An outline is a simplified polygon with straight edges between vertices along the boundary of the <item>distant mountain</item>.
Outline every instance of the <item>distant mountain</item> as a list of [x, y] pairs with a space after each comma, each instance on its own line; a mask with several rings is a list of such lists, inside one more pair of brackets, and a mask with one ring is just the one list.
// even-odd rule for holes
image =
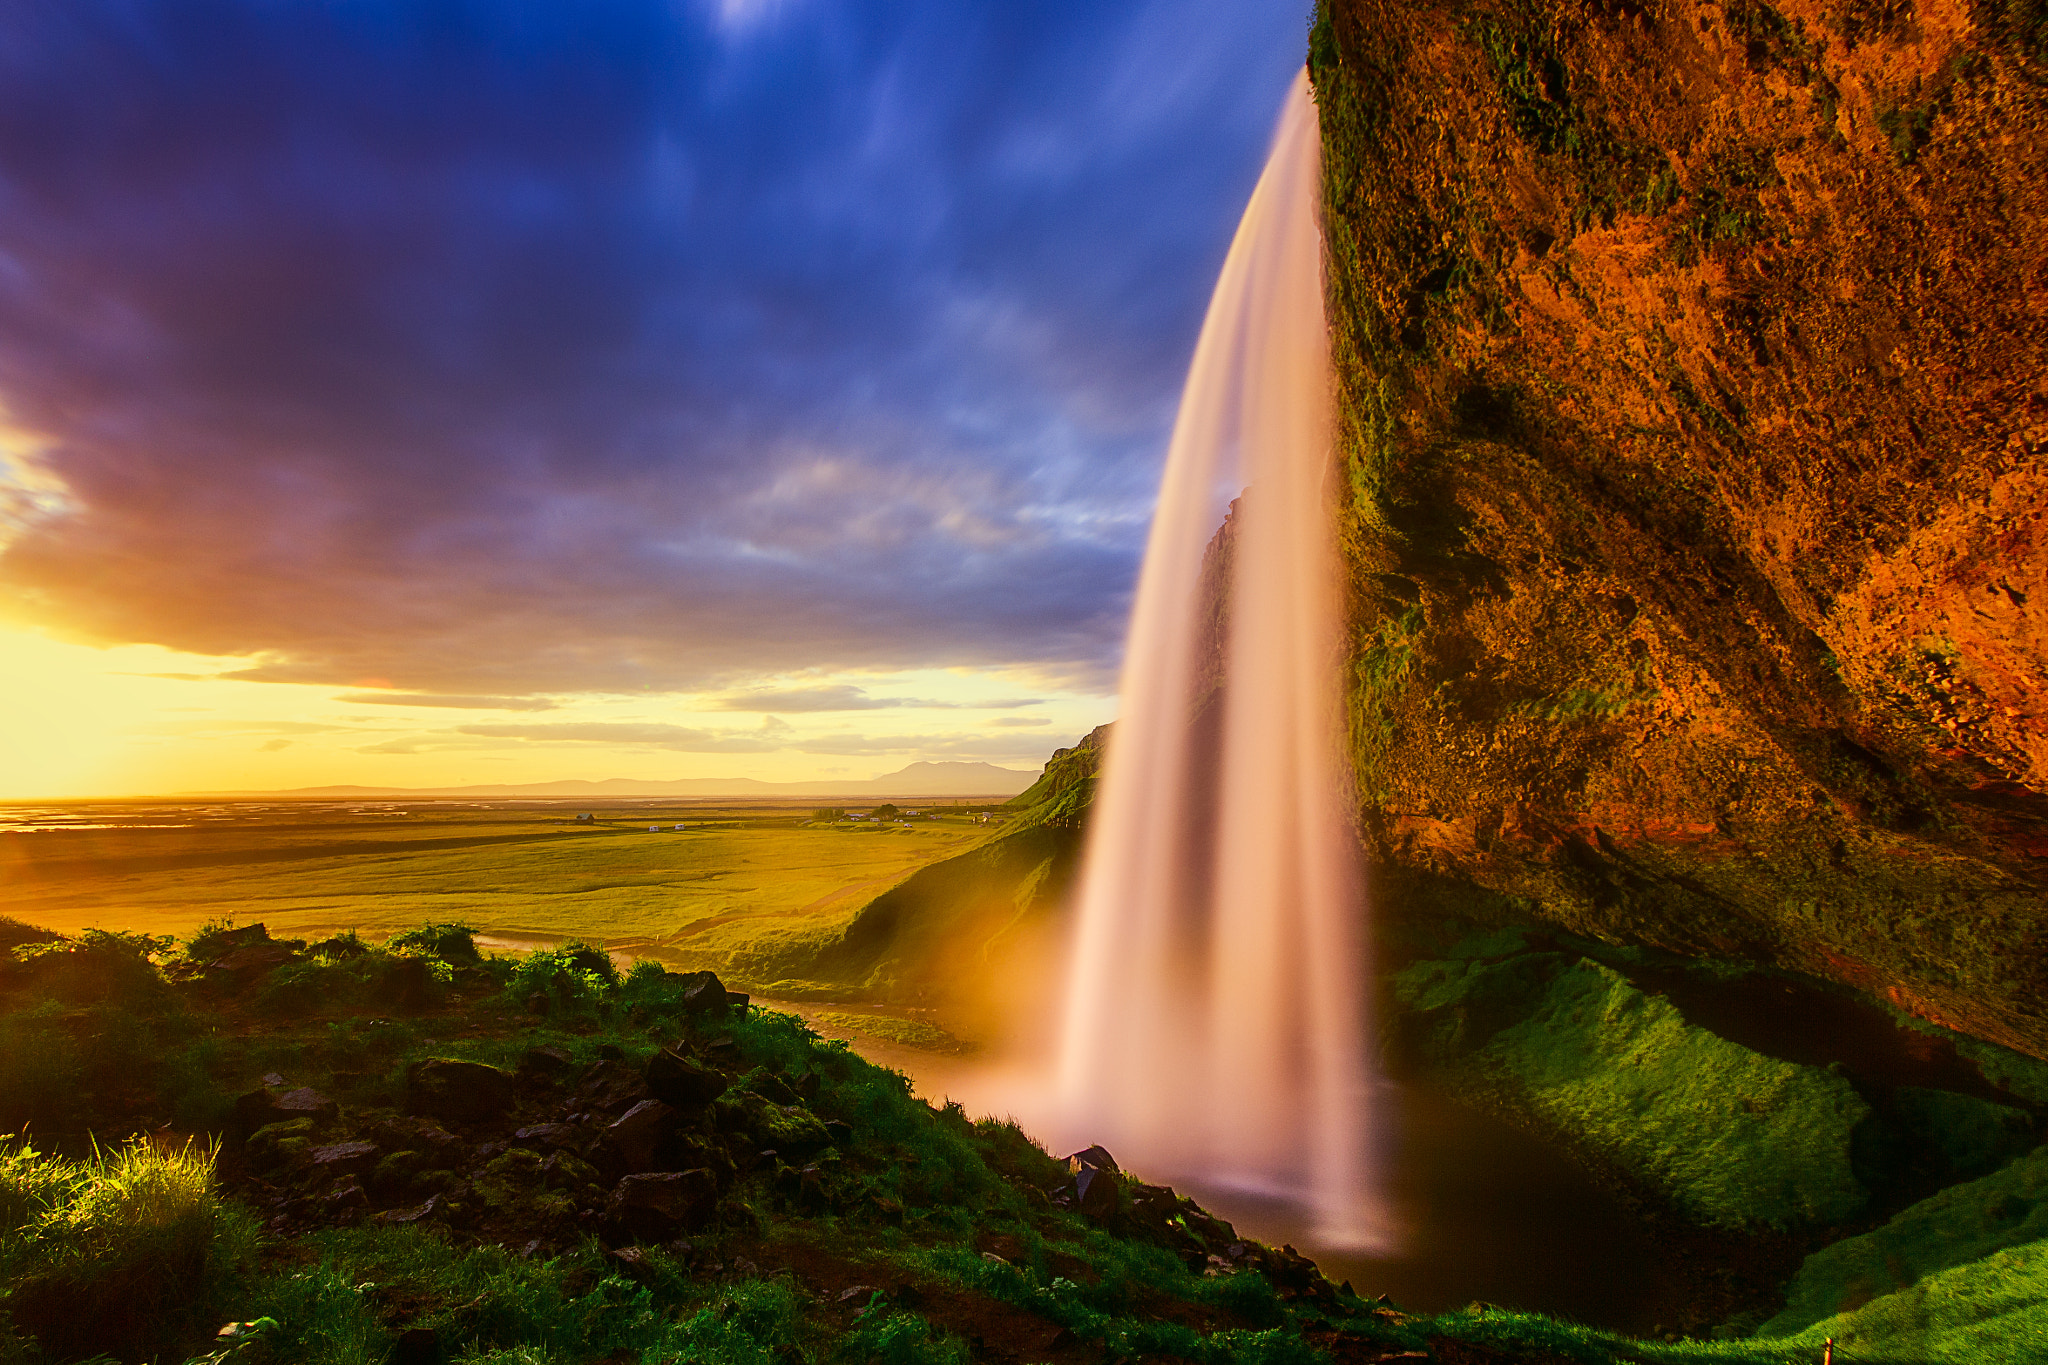
[[1028, 788], [1039, 774], [984, 762], [916, 762], [895, 773], [866, 780], [771, 782], [747, 778], [652, 780], [627, 779], [573, 780], [520, 784], [488, 784], [432, 788], [338, 785], [281, 790], [184, 793], [195, 798], [346, 799], [385, 797], [480, 797], [558, 799], [683, 796], [702, 797], [866, 797], [870, 798], [1009, 797]]

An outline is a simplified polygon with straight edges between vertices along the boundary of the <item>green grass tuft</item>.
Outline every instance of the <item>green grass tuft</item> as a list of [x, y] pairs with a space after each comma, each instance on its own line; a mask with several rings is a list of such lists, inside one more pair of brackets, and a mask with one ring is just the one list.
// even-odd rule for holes
[[253, 1225], [245, 1215], [224, 1205], [212, 1189], [212, 1151], [195, 1146], [164, 1148], [139, 1140], [79, 1162], [47, 1156], [20, 1141], [0, 1153], [0, 1323], [35, 1338], [46, 1353], [62, 1358], [108, 1353], [131, 1358], [160, 1349], [199, 1322], [217, 1303], [229, 1277], [254, 1251]]

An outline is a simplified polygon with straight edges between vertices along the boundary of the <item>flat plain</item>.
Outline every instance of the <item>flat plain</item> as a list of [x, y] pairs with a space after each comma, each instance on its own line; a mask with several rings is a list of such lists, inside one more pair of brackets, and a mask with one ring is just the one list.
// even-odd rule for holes
[[276, 937], [314, 937], [350, 929], [375, 939], [429, 921], [463, 921], [509, 948], [581, 936], [622, 951], [680, 961], [714, 960], [752, 944], [834, 934], [866, 901], [917, 869], [957, 853], [985, 837], [967, 807], [928, 802], [909, 824], [813, 823], [811, 806], [673, 801], [618, 803], [601, 807], [527, 801], [419, 802], [110, 803], [0, 807], [0, 913], [65, 933], [93, 926], [183, 936], [212, 918], [265, 923]]

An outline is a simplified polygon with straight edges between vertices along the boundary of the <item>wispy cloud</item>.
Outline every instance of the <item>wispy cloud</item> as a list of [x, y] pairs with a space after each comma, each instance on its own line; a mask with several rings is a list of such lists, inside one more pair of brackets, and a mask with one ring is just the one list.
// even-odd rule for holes
[[482, 710], [537, 711], [557, 709], [558, 703], [549, 699], [535, 698], [412, 693], [371, 693], [341, 693], [332, 699], [343, 703]]
[[709, 704], [716, 710], [797, 714], [892, 709], [1014, 709], [1044, 704], [1041, 698], [1010, 698], [985, 701], [951, 701], [919, 698], [877, 697], [854, 685], [840, 684], [811, 687], [756, 691], [717, 698]]
[[772, 732], [718, 732], [660, 723], [604, 722], [561, 722], [557, 723], [471, 725], [456, 727], [455, 734], [541, 743], [562, 743], [662, 749], [693, 753], [769, 753], [791, 746], [772, 737]]

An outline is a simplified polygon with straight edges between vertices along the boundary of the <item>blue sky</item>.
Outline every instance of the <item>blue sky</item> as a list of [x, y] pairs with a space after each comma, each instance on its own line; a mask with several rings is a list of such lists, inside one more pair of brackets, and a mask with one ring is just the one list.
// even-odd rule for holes
[[[859, 710], [1107, 692], [1178, 387], [1209, 290], [1305, 44], [1306, 8], [1258, 3], [836, 3], [788, 0], [312, 4], [265, 0], [0, 0], [0, 594], [13, 621], [95, 645], [150, 645], [210, 660], [205, 677], [410, 697], [443, 714], [470, 700], [565, 708], [577, 698], [715, 697], [692, 712], [744, 710], [755, 693]], [[1001, 680], [932, 699], [914, 690], [937, 670]]]

